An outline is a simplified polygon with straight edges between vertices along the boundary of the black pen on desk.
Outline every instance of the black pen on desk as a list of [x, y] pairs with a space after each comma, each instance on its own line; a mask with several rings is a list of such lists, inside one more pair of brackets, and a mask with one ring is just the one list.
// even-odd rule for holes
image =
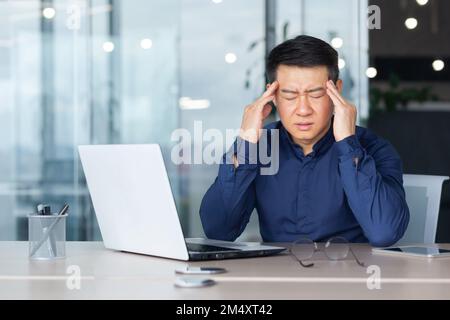
[[69, 207], [68, 203], [67, 205], [66, 203], [57, 215], [59, 216], [60, 215], [64, 215], [67, 211]]

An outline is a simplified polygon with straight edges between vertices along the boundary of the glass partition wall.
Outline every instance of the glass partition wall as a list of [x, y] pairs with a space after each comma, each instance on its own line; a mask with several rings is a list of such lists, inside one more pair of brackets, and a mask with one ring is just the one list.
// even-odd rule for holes
[[[217, 175], [218, 165], [205, 163], [175, 164], [170, 157], [176, 141], [171, 141], [175, 129], [184, 128], [194, 136], [195, 132], [202, 134], [209, 129], [216, 129], [225, 136], [226, 129], [239, 129], [244, 107], [258, 97], [264, 89], [264, 57], [274, 45], [302, 33], [316, 36], [333, 43], [341, 55], [341, 74], [344, 81], [344, 95], [358, 106], [361, 123], [367, 115], [367, 80], [365, 74], [367, 66], [367, 1], [309, 0], [163, 0], [25, 0], [0, 2], [0, 126], [2, 141], [0, 148], [0, 240], [27, 240], [27, 215], [35, 210], [37, 204], [43, 202], [50, 204], [55, 212], [65, 203], [69, 203], [68, 240], [97, 240], [101, 238], [77, 152], [79, 144], [146, 143], [160, 143], [185, 234], [190, 237], [204, 236], [198, 213], [202, 197]], [[257, 216], [253, 214], [249, 226], [240, 239], [259, 240]], [[205, 147], [208, 141], [196, 145], [192, 140], [191, 150]], [[230, 146], [231, 139], [223, 145], [223, 152]]]
[[[169, 149], [170, 133], [178, 126], [179, 66], [179, 40], [180, 2], [176, 0], [154, 1], [137, 0], [129, 1], [107, 0], [75, 1], [66, 0], [42, 1], [0, 1], [0, 59], [1, 131], [2, 143], [0, 147], [0, 240], [27, 239], [27, 216], [39, 202], [49, 203], [56, 212], [66, 201], [70, 206], [68, 225], [68, 240], [100, 239], [100, 235], [79, 160], [77, 146], [81, 144], [138, 143], [160, 143], [165, 153]], [[176, 168], [168, 165], [176, 195], [178, 190]]]

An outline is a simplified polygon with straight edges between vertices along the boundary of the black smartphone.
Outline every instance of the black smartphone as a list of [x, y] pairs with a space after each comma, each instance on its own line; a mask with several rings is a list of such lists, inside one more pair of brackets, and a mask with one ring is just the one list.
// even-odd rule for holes
[[175, 270], [175, 273], [180, 274], [212, 274], [225, 273], [227, 269], [215, 267], [183, 267], [185, 268], [180, 268]]

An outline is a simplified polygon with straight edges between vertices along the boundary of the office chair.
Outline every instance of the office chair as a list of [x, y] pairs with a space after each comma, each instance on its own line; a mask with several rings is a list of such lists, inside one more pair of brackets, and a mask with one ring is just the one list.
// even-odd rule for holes
[[447, 176], [418, 175], [407, 174], [403, 174], [403, 183], [406, 195], [406, 199], [410, 212], [410, 219], [408, 227], [403, 237], [396, 244], [427, 243], [435, 243], [441, 196], [443, 182], [450, 178]]

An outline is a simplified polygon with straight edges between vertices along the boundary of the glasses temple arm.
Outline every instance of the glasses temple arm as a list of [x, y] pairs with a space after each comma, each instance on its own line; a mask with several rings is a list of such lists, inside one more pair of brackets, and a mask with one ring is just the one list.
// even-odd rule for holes
[[362, 266], [360, 267], [365, 267], [364, 263], [359, 260], [353, 251], [351, 247], [350, 246], [349, 250], [356, 261], [358, 265]]
[[291, 248], [289, 248], [289, 252], [292, 257], [297, 261], [298, 261], [301, 266], [306, 268], [314, 266], [314, 263], [312, 263], [306, 264], [296, 257], [294, 253], [293, 253]]

